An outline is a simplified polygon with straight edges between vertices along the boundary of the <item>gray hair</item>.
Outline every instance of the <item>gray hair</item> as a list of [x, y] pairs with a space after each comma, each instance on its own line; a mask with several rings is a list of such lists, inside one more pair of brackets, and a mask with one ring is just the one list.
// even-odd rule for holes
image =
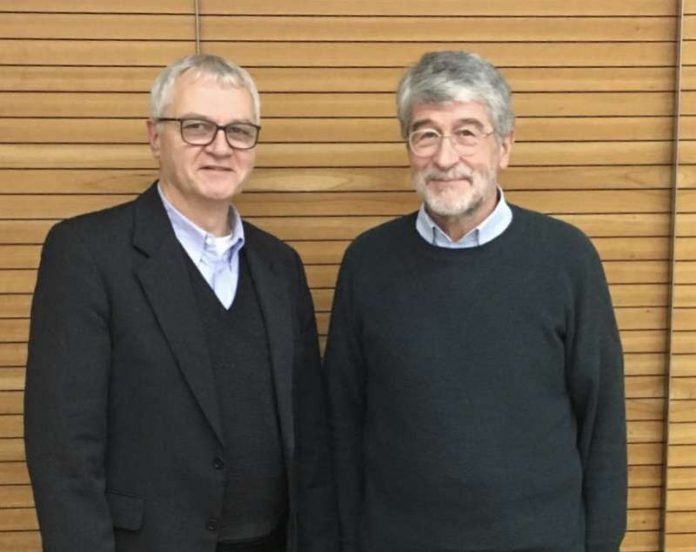
[[407, 138], [412, 122], [412, 112], [414, 105], [422, 103], [445, 103], [453, 101], [478, 101], [486, 106], [497, 138], [502, 139], [512, 131], [514, 124], [514, 114], [512, 110], [510, 88], [502, 74], [491, 64], [476, 54], [459, 51], [442, 51], [425, 53], [418, 63], [409, 68], [401, 80], [397, 92], [397, 111], [403, 138]]
[[178, 60], [166, 67], [158, 76], [152, 86], [150, 93], [150, 119], [154, 121], [163, 116], [165, 109], [171, 104], [174, 86], [178, 78], [190, 71], [193, 77], [210, 76], [215, 77], [220, 84], [229, 85], [247, 90], [251, 94], [254, 120], [257, 125], [260, 119], [260, 99], [258, 91], [252, 77], [245, 69], [218, 56], [206, 54], [192, 55]]

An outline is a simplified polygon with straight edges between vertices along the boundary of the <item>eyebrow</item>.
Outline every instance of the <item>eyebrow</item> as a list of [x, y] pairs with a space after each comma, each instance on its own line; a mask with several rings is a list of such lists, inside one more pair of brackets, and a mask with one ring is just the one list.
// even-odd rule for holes
[[[455, 122], [454, 128], [458, 128], [467, 125], [471, 125], [476, 127], [481, 130], [485, 130], [485, 125], [479, 120], [475, 118], [462, 118]], [[425, 127], [426, 128], [432, 127], [439, 128], [431, 119], [422, 119], [414, 122], [411, 126], [411, 131], [418, 130]]]
[[[177, 118], [182, 119], [190, 119], [201, 120], [209, 122], [216, 124], [210, 117], [203, 115], [199, 113], [191, 112], [182, 114]], [[255, 124], [252, 120], [244, 118], [245, 119], [233, 119], [224, 126], [231, 124], [238, 123], [246, 123]]]

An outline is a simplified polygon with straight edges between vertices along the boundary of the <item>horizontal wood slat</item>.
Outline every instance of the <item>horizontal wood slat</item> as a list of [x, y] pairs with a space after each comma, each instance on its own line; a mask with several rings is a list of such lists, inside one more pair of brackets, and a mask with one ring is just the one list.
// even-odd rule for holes
[[[204, 45], [205, 50], [234, 60], [243, 66], [265, 66], [364, 67], [403, 67], [414, 62], [426, 51], [448, 49], [474, 51], [498, 65], [523, 67], [544, 65], [551, 66], [671, 66], [675, 45], [670, 42], [587, 42], [579, 49], [575, 43], [555, 42], [552, 49], [544, 42], [522, 42], [512, 48], [506, 44], [487, 42], [389, 42], [385, 43], [333, 42], [329, 49], [323, 42], [261, 42], [219, 41], [207, 40]], [[58, 60], [65, 65], [103, 65], [164, 66], [172, 60], [195, 52], [193, 41], [146, 41], [84, 40], [80, 41], [0, 39], [0, 64], [10, 64], [20, 58], [27, 65], [53, 65]]]
[[[149, 149], [141, 145], [123, 144], [106, 145], [102, 144], [50, 144], [0, 144], [0, 157], [7, 159], [4, 165], [8, 168], [152, 168], [154, 163]], [[669, 164], [671, 149], [669, 142], [646, 141], [642, 142], [595, 142], [517, 143], [513, 154], [516, 163], [527, 165], [606, 165], [615, 164], [650, 165]], [[404, 166], [408, 161], [403, 143], [374, 143], [272, 144], [266, 143], [258, 150], [256, 160], [258, 167], [325, 167]]]
[[[308, 15], [372, 15], [395, 16], [401, 15], [418, 16], [428, 15], [497, 16], [543, 16], [549, 13], [567, 16], [633, 15], [674, 16], [676, 12], [674, 4], [663, 0], [632, 0], [629, 4], [622, 0], [568, 0], [560, 4], [554, 0], [529, 0], [523, 3], [500, 0], [468, 0], [465, 6], [456, 0], [410, 0], [407, 5], [398, 0], [374, 0], [370, 2], [357, 2], [347, 3], [342, 0], [286, 0], [280, 4], [274, 0], [236, 0], [233, 4], [226, 0], [206, 0], [205, 12], [211, 14]], [[108, 12], [125, 13], [177, 13], [192, 14], [191, 0], [123, 0], [105, 9], [103, 2], [96, 0], [72, 0], [67, 4], [56, 4], [54, 0], [3, 0], [2, 12], [31, 12], [35, 11], [53, 13], [89, 12], [98, 13]]]
[[[612, 142], [624, 140], [627, 135], [635, 135], [647, 142], [670, 142], [672, 133], [672, 120], [668, 117], [584, 117], [574, 119], [562, 118], [517, 118], [515, 134], [517, 144], [531, 142], [542, 141], [545, 147], [549, 141], [585, 142]], [[95, 118], [87, 119], [13, 118], [0, 120], [0, 143], [81, 144], [107, 143], [112, 144], [138, 144], [144, 146], [148, 143], [144, 118], [121, 119]], [[278, 118], [264, 118], [260, 144], [273, 143], [390, 143], [403, 143], [397, 120], [388, 118], [324, 118], [320, 119]]]
[[[402, 192], [334, 193], [311, 192], [300, 194], [274, 193], [243, 193], [235, 202], [244, 216], [256, 217], [283, 216], [343, 216], [347, 213], [359, 213], [372, 216], [393, 216], [415, 211], [419, 204], [416, 195], [411, 190]], [[584, 213], [588, 214], [609, 213], [665, 213], [668, 209], [669, 194], [658, 190], [597, 190], [592, 192], [574, 191], [510, 191], [507, 195], [512, 202], [548, 213]], [[129, 200], [134, 196], [112, 194], [108, 195], [42, 195], [42, 202], [30, 201], [30, 196], [14, 195], [4, 195], [0, 204], [0, 219], [62, 218], [119, 204]], [[694, 240], [690, 238], [680, 238], [680, 243], [685, 251], [690, 249]]]
[[[640, 116], [671, 116], [673, 95], [669, 92], [584, 92], [573, 94], [558, 92], [516, 93], [514, 106], [516, 114], [522, 117], [538, 116], [549, 117]], [[147, 113], [147, 92], [126, 92], [118, 93], [77, 91], [73, 93], [61, 92], [0, 92], [0, 117], [145, 117]], [[393, 93], [327, 93], [280, 92], [264, 94], [262, 109], [262, 117], [395, 117]], [[688, 92], [684, 96], [685, 109], [689, 108], [688, 114], [696, 114], [696, 100]]]
[[[673, 67], [506, 67], [502, 70], [516, 94], [530, 92], [568, 92], [673, 91], [675, 73]], [[146, 92], [162, 66], [145, 67], [25, 66], [0, 66], [0, 91], [16, 91], [35, 92], [39, 91], [70, 92], [77, 90], [85, 92]], [[404, 67], [318, 67], [248, 67], [264, 97], [270, 92], [374, 92], [393, 93], [403, 72]], [[696, 74], [696, 67], [685, 69]]]
[[[649, 42], [662, 41], [674, 36], [676, 17], [646, 17], [570, 18], [563, 16], [549, 18], [527, 17], [504, 18], [498, 17], [477, 17], [469, 14], [458, 17], [385, 17], [256, 16], [232, 15], [224, 16], [204, 14], [201, 18], [201, 35], [205, 40], [226, 41], [233, 36], [236, 41], [350, 42], [430, 42], [433, 38], [433, 27], [437, 28], [438, 40], [455, 42], [463, 39], [462, 28], [467, 30], [465, 37], [468, 42], [486, 42], [497, 41], [503, 32], [507, 42], [535, 42], [542, 35], [545, 40], [562, 42], [635, 41]], [[23, 13], [9, 13], [0, 17], [0, 38], [11, 39], [153, 40], [191, 40], [194, 35], [194, 23], [190, 15], [170, 15], [58, 14], [40, 13], [28, 18]]]
[[[670, 168], [666, 166], [625, 166], [586, 166], [569, 168], [548, 166], [538, 167], [526, 167], [514, 166], [507, 169], [499, 176], [504, 190], [524, 190], [668, 189]], [[409, 171], [406, 167], [392, 168], [361, 167], [357, 168], [257, 168], [245, 187], [246, 191], [274, 191], [285, 192], [314, 191], [404, 191], [411, 190]], [[0, 169], [4, 193], [40, 194], [65, 193], [73, 194], [98, 193], [134, 194], [143, 191], [157, 176], [154, 168], [138, 170], [128, 169]], [[637, 220], [645, 216], [633, 214]], [[345, 213], [351, 215], [363, 213]]]
[[[658, 552], [660, 545], [664, 453], [684, 470], [672, 477], [674, 516], [667, 528], [674, 550], [689, 550], [688, 520], [693, 511], [695, 413], [696, 333], [696, 196], [680, 197], [673, 316], [670, 321], [670, 234], [677, 2], [661, 0], [530, 0], [524, 3], [507, 0], [434, 0], [351, 2], [332, 0], [249, 1], [206, 0], [201, 6], [202, 51], [225, 55], [250, 69], [262, 92], [263, 129], [256, 170], [237, 203], [245, 218], [291, 242], [305, 261], [324, 344], [338, 264], [349, 240], [369, 228], [417, 208], [419, 202], [411, 186], [406, 154], [394, 113], [394, 89], [405, 67], [427, 50], [451, 48], [477, 51], [500, 67], [513, 87], [517, 126], [511, 167], [500, 176], [508, 201], [557, 216], [579, 227], [591, 237], [603, 260], [625, 349], [626, 412], [629, 423], [629, 527], [621, 552]], [[97, 0], [3, 0], [0, 13], [0, 550], [39, 552], [41, 548], [21, 438], [24, 377], [31, 297], [42, 241], [56, 220], [126, 201], [147, 187], [156, 174], [146, 141], [147, 92], [155, 75], [171, 60], [194, 51], [193, 3], [188, 0], [125, 0], [107, 5]], [[696, 41], [685, 45], [680, 186], [696, 189]], [[686, 1], [686, 37], [696, 40], [696, 0]], [[674, 332], [672, 374], [667, 373], [670, 322]]]

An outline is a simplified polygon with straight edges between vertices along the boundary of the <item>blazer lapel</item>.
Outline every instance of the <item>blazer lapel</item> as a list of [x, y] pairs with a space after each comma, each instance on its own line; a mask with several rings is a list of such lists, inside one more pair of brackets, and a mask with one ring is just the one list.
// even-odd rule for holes
[[138, 270], [138, 277], [183, 375], [220, 442], [224, 442], [213, 372], [205, 340], [181, 248], [174, 234], [155, 185], [154, 185], [136, 201], [133, 241], [135, 247], [142, 251], [147, 257]]
[[253, 229], [245, 225], [246, 243], [244, 250], [247, 257], [250, 272], [257, 292], [269, 342], [271, 365], [282, 436], [288, 459], [292, 458], [294, 447], [293, 391], [293, 351], [294, 353], [292, 311], [287, 291], [287, 275], [279, 274], [276, 270], [271, 259], [265, 255], [260, 242], [255, 239]]

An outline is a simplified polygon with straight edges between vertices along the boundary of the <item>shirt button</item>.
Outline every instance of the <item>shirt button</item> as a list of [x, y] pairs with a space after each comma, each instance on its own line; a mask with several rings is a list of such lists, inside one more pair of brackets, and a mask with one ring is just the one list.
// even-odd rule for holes
[[223, 469], [224, 467], [224, 461], [223, 459], [219, 457], [215, 457], [213, 461], [213, 465], [214, 469], [219, 470]]
[[207, 530], [212, 531], [216, 531], [218, 527], [219, 521], [217, 518], [210, 517], [207, 521], [206, 526]]

